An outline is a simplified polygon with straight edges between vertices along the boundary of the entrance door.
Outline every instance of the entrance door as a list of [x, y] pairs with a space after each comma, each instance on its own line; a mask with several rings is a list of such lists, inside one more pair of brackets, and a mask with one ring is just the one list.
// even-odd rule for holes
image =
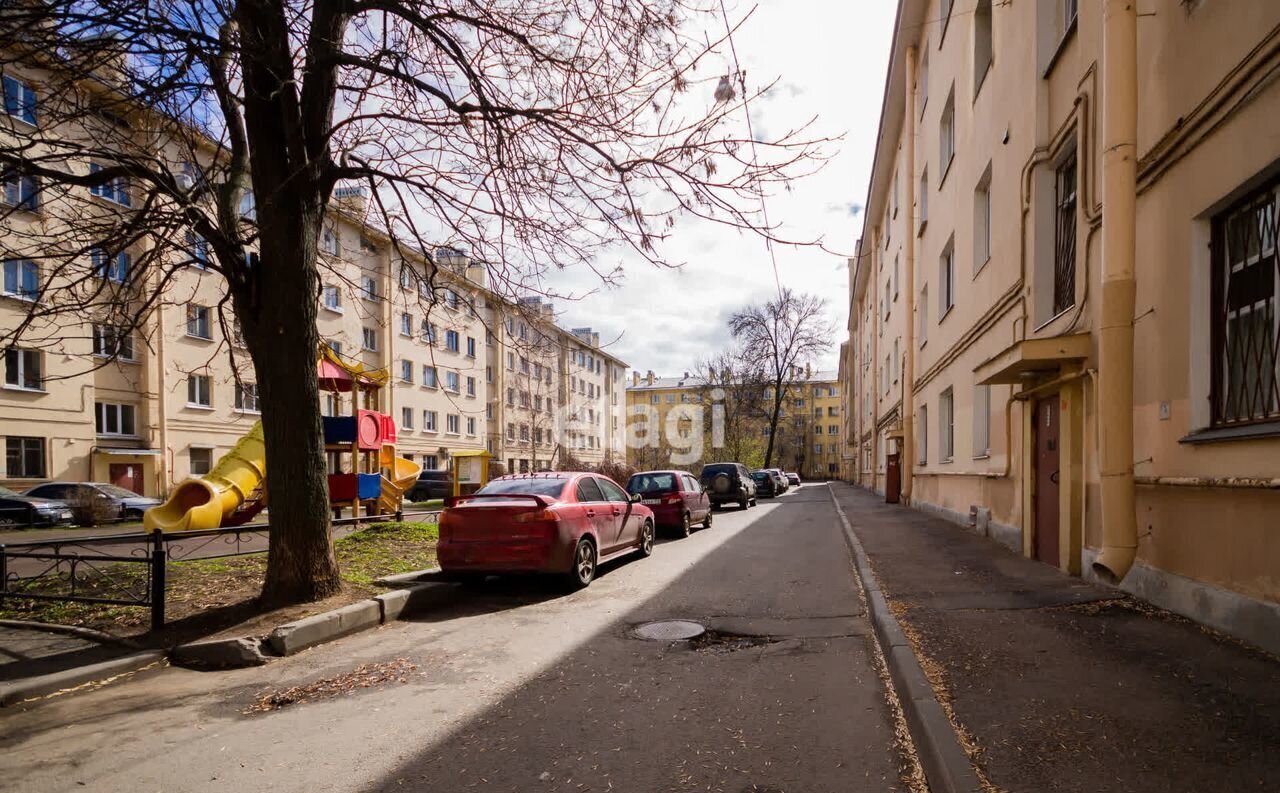
[[109, 483], [142, 495], [143, 479], [143, 470], [141, 464], [133, 463], [110, 463], [109, 468]]
[[1060, 502], [1059, 469], [1059, 399], [1056, 394], [1038, 402], [1036, 406], [1035, 425], [1036, 468], [1035, 475], [1035, 559], [1056, 566], [1060, 564], [1059, 539], [1059, 506]]
[[886, 503], [899, 503], [901, 482], [900, 467], [900, 454], [888, 454], [886, 458], [886, 482], [885, 499]]

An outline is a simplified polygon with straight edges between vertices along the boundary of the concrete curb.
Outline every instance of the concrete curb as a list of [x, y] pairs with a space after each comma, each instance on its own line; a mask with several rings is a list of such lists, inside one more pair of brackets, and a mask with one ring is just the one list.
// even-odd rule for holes
[[863, 587], [873, 627], [920, 759], [931, 793], [980, 793], [981, 784], [945, 712], [937, 700], [920, 663], [881, 591], [868, 557], [841, 506], [832, 487], [828, 484], [828, 490], [854, 558], [854, 563]]
[[55, 633], [73, 636], [104, 644], [112, 644], [130, 648], [139, 648], [138, 644], [131, 640], [88, 628], [76, 626], [20, 620], [2, 619], [0, 623], [0, 627]]
[[6, 707], [23, 701], [84, 684], [103, 680], [147, 667], [166, 658], [163, 650], [150, 650], [127, 655], [85, 666], [7, 683], [0, 683], [0, 707]]
[[399, 588], [421, 583], [425, 583], [424, 579], [441, 575], [442, 570], [438, 566], [404, 573], [385, 576], [374, 580], [374, 585]]

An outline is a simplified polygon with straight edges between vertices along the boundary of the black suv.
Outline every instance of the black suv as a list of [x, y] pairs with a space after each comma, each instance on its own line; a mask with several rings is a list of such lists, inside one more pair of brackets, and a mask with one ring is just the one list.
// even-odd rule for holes
[[721, 506], [726, 503], [735, 503], [745, 509], [756, 504], [756, 486], [749, 470], [743, 464], [730, 462], [708, 464], [703, 467], [700, 474], [700, 482], [707, 492], [713, 507]]
[[409, 502], [420, 502], [440, 498], [445, 498], [453, 494], [453, 483], [449, 470], [423, 470], [420, 474], [417, 481], [405, 494], [405, 500]]

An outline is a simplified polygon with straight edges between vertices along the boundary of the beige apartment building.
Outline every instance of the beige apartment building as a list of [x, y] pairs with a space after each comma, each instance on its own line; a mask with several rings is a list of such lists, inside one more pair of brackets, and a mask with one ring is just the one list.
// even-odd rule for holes
[[[127, 215], [139, 200], [123, 180], [100, 189], [43, 190], [36, 181], [16, 177], [0, 186], [0, 248], [4, 267], [0, 284], [0, 327], [15, 328], [50, 296], [43, 288], [87, 295], [83, 317], [63, 315], [35, 320], [23, 342], [5, 352], [0, 404], [0, 433], [5, 449], [0, 484], [18, 490], [48, 480], [111, 481], [146, 495], [162, 495], [178, 480], [205, 473], [259, 418], [256, 381], [247, 353], [241, 349], [222, 276], [206, 267], [208, 246], [182, 229], [153, 229], [117, 252], [77, 257], [98, 220]], [[563, 459], [568, 450], [588, 465], [622, 453], [622, 361], [599, 350], [599, 337], [588, 329], [566, 331], [555, 326], [549, 305], [536, 318], [486, 286], [487, 267], [450, 248], [415, 254], [366, 222], [365, 194], [360, 189], [339, 188], [322, 231], [319, 252], [322, 283], [317, 319], [319, 334], [342, 358], [390, 372], [390, 385], [380, 391], [378, 408], [397, 422], [397, 452], [430, 468], [443, 468], [455, 452], [487, 449], [516, 468]], [[35, 69], [5, 72], [4, 95], [16, 99], [0, 106], [0, 135], [63, 134], [39, 128], [48, 74]], [[182, 146], [149, 136], [146, 112], [114, 120], [120, 146], [165, 152], [175, 172], [199, 174], [199, 165], [188, 168]], [[507, 415], [499, 396], [530, 368], [525, 355], [538, 359], [539, 386], [529, 408], [540, 407], [550, 419], [542, 426]], [[172, 278], [148, 311], [137, 307], [160, 286], [138, 276], [149, 257], [171, 262]], [[541, 442], [543, 456], [500, 432], [507, 419]], [[539, 352], [521, 350], [527, 321], [540, 339]], [[332, 395], [321, 395], [326, 415], [340, 410]], [[240, 207], [244, 219], [254, 220], [252, 196]], [[218, 156], [212, 146], [199, 144], [197, 158]], [[95, 162], [71, 165], [91, 170]]]
[[1280, 201], [1280, 141], [1273, 132], [1280, 113], [1280, 4], [1264, 1], [1156, 3], [1139, 15], [1128, 2], [903, 0], [899, 7], [862, 237], [850, 268], [849, 338], [842, 363], [852, 480], [914, 507], [939, 513], [1065, 572], [1115, 582], [1146, 599], [1271, 649], [1280, 648], [1280, 283], [1276, 238]]

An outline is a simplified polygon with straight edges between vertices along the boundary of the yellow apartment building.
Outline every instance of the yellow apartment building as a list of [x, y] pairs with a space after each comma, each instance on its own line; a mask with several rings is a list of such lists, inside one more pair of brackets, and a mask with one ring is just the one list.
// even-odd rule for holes
[[902, 0], [899, 5], [862, 235], [850, 267], [849, 336], [841, 363], [850, 479], [908, 505], [942, 515], [1068, 573], [1099, 579], [1269, 649], [1280, 650], [1280, 355], [1280, 263], [1275, 242], [1280, 205], [1280, 86], [1271, 78], [1280, 66], [1280, 3], [1253, 1], [1158, 3], [1140, 16], [1128, 2]]

